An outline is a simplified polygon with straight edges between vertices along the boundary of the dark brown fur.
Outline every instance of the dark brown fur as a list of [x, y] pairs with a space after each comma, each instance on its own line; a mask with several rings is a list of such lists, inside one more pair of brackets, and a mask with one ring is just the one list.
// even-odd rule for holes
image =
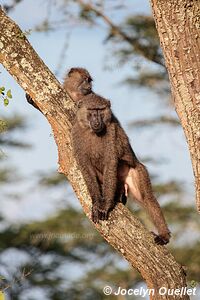
[[[84, 101], [81, 102], [77, 111], [75, 123], [72, 130], [72, 140], [74, 155], [77, 160], [86, 182], [93, 201], [92, 216], [93, 221], [96, 222], [107, 219], [109, 211], [113, 209], [116, 203], [120, 198], [122, 191], [118, 194], [118, 182], [117, 175], [119, 166], [118, 162], [125, 160], [130, 167], [135, 165], [133, 154], [127, 137], [124, 134], [122, 143], [116, 144], [116, 124], [115, 119], [110, 109], [110, 102], [94, 94], [91, 94], [84, 97]], [[122, 189], [124, 184], [122, 183]]]

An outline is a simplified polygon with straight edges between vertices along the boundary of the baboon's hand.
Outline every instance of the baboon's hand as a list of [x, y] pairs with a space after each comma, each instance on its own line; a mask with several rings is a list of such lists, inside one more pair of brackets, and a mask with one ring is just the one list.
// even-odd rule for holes
[[158, 235], [153, 232], [152, 232], [154, 236], [154, 240], [156, 244], [160, 245], [164, 245], [168, 243], [169, 243], [170, 238], [171, 236], [170, 232], [166, 232], [168, 233]]
[[109, 209], [101, 208], [97, 207], [99, 206], [93, 205], [92, 210], [92, 220], [94, 223], [98, 223], [101, 220], [106, 220], [108, 219], [108, 215], [110, 210]]
[[33, 105], [33, 101], [30, 95], [26, 93], [25, 95], [28, 103], [31, 103], [29, 104]]
[[34, 102], [29, 94], [25, 93], [27, 94], [25, 95], [28, 103], [30, 104], [40, 111], [39, 107], [35, 104], [37, 103], [34, 103]]

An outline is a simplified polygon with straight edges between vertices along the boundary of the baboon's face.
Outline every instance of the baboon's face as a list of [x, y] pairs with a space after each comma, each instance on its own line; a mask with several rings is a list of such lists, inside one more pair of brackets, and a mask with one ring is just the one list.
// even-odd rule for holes
[[68, 74], [68, 80], [67, 78], [68, 84], [72, 90], [84, 96], [84, 95], [88, 95], [92, 90], [92, 79], [90, 75], [86, 70], [79, 68], [72, 68]]
[[81, 127], [89, 129], [91, 133], [92, 132], [98, 135], [100, 135], [105, 134], [109, 125], [111, 121], [112, 115], [110, 108], [110, 102], [106, 100], [106, 103], [96, 103], [92, 101], [90, 101], [84, 100], [86, 101], [81, 101], [78, 103], [77, 120], [79, 123]]
[[87, 112], [87, 118], [89, 126], [92, 130], [93, 132], [97, 134], [101, 134], [101, 133], [105, 132], [106, 126], [104, 118], [104, 109], [88, 109]]
[[80, 82], [79, 80], [80, 83], [78, 87], [79, 90], [81, 94], [86, 95], [90, 93], [91, 93], [92, 89], [92, 81], [91, 77], [87, 77], [83, 78], [80, 78]]

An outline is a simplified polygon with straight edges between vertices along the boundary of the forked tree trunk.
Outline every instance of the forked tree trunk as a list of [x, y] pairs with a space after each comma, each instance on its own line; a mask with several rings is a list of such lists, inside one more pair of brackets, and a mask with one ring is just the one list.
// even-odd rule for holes
[[[71, 183], [80, 201], [87, 216], [90, 218], [91, 208], [91, 200], [81, 173], [79, 171], [72, 155], [70, 139], [70, 135], [71, 121], [74, 115], [74, 105], [53, 75], [44, 64], [33, 49], [17, 25], [0, 9], [0, 61], [8, 71], [34, 100], [37, 104], [50, 124], [52, 128], [58, 149], [60, 171], [65, 174]], [[155, 294], [150, 299], [160, 300], [169, 299], [173, 297], [166, 295], [161, 297], [158, 291], [160, 287], [165, 287], [169, 289], [186, 287], [185, 275], [181, 266], [175, 260], [165, 247], [155, 245], [153, 237], [144, 227], [124, 206], [119, 204], [111, 214], [109, 220], [100, 224], [96, 225], [96, 227], [106, 240], [134, 267], [138, 270], [146, 281], [149, 288], [155, 289]], [[182, 299], [186, 300], [190, 298], [186, 295], [182, 297], [178, 296], [177, 299]]]
[[175, 107], [186, 136], [189, 147], [196, 184], [196, 197], [197, 209], [200, 213], [200, 0], [151, 0], [152, 7], [157, 28], [167, 67], [169, 74]]

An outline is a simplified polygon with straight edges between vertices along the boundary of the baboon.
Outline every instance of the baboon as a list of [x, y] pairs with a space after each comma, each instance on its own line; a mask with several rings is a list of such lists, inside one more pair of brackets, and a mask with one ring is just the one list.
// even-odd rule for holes
[[93, 93], [92, 88], [92, 82], [93, 80], [89, 73], [86, 69], [82, 68], [71, 68], [69, 72], [67, 74], [64, 80], [63, 87], [68, 93], [74, 102], [78, 102], [82, 97], [87, 95], [91, 93]]
[[[119, 201], [125, 202], [127, 194], [130, 193], [136, 201], [146, 209], [158, 231], [158, 235], [155, 234], [155, 242], [162, 245], [168, 243], [170, 238], [170, 233], [158, 202], [153, 193], [150, 178], [147, 170], [143, 164], [138, 160], [130, 145], [129, 140], [125, 132], [111, 110], [109, 101], [94, 93], [92, 89], [92, 79], [88, 71], [82, 68], [72, 68], [68, 73], [64, 81], [63, 87], [65, 88], [70, 96], [77, 104], [77, 111], [75, 121], [72, 130], [72, 140], [74, 155], [79, 165], [87, 184], [92, 200], [92, 219], [96, 224], [100, 220], [104, 220], [108, 219], [109, 213]], [[30, 98], [27, 99], [30, 104]]]
[[[72, 130], [72, 138], [74, 153], [86, 181], [93, 200], [92, 218], [94, 222], [108, 218], [108, 215], [125, 191], [126, 196], [130, 192], [139, 204], [146, 208], [152, 220], [158, 231], [159, 236], [155, 236], [155, 241], [159, 244], [164, 244], [169, 243], [170, 233], [159, 205], [153, 193], [149, 175], [147, 170], [143, 164], [139, 162], [131, 147], [127, 136], [119, 122], [110, 109], [110, 102], [92, 91], [92, 79], [87, 70], [80, 68], [72, 68], [65, 79], [64, 86], [70, 95], [75, 95], [76, 91], [80, 91], [74, 98], [78, 105], [75, 123]], [[80, 94], [83, 88], [84, 93]]]

